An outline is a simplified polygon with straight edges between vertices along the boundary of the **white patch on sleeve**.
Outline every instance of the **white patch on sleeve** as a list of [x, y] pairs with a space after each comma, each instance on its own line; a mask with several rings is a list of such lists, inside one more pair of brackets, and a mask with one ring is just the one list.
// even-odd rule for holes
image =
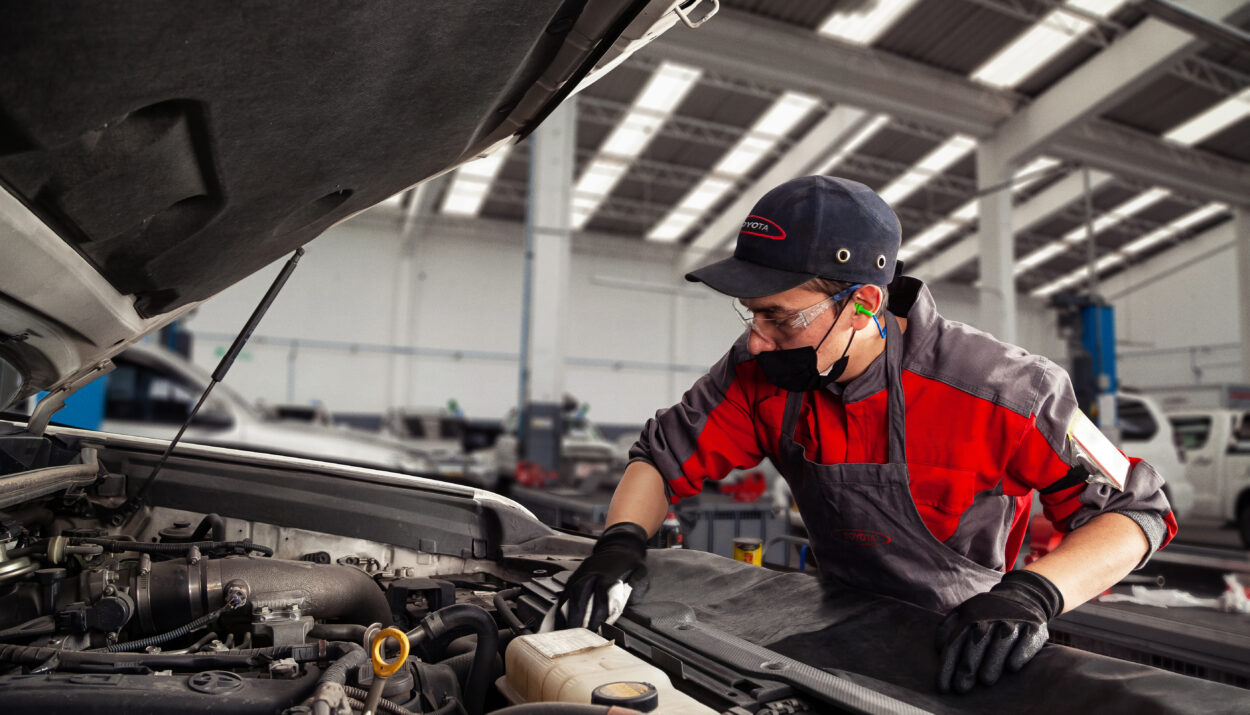
[[1067, 429], [1067, 436], [1076, 458], [1091, 474], [1089, 482], [1107, 484], [1122, 492], [1131, 466], [1129, 461], [1083, 412], [1077, 409], [1069, 422]]

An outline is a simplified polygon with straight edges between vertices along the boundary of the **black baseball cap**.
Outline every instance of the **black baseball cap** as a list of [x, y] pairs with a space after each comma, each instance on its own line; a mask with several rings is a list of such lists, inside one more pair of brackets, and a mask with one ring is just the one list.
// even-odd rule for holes
[[741, 226], [733, 256], [690, 272], [685, 276], [688, 281], [704, 283], [717, 291], [738, 298], [757, 298], [783, 292], [816, 278], [875, 285], [889, 285], [895, 274], [902, 229], [896, 215], [881, 197], [862, 183], [829, 176], [807, 176], [790, 180], [771, 190], [759, 200]]

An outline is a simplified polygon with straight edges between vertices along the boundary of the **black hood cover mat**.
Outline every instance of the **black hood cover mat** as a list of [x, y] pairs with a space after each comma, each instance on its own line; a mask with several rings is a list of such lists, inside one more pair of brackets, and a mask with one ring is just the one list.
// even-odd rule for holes
[[[482, 151], [523, 95], [550, 66], [569, 29], [589, 0], [423, 0], [419, 2], [321, 3], [172, 3], [163, 1], [29, 2], [0, 2], [0, 181], [95, 266], [120, 293], [135, 295], [139, 314], [150, 317], [210, 296], [311, 240], [332, 224]], [[614, 3], [623, 18], [639, 3]]]

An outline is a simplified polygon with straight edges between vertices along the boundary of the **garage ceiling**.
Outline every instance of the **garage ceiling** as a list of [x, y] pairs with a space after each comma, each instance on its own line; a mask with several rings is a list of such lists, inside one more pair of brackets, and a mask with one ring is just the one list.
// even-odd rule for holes
[[[805, 0], [721, 0], [719, 13], [699, 29], [676, 27], [578, 96], [573, 227], [627, 241], [684, 245], [689, 266], [730, 247], [737, 225], [758, 196], [782, 180], [810, 173], [830, 173], [861, 181], [884, 195], [898, 212], [904, 230], [903, 254], [910, 274], [971, 284], [978, 279], [976, 197], [996, 186], [991, 177], [977, 181], [978, 152], [1007, 161], [1014, 204], [1016, 288], [1041, 298], [1081, 284], [1090, 266], [1088, 228], [1094, 230], [1094, 264], [1100, 278], [1112, 275], [1231, 219], [1231, 205], [1250, 203], [1250, 4], [1241, 0], [1194, 0], [1185, 5], [1226, 27], [1223, 33], [1201, 25], [1180, 29], [1161, 0]], [[449, 218], [524, 221], [529, 155], [525, 144], [472, 164], [433, 185], [423, 204]]]

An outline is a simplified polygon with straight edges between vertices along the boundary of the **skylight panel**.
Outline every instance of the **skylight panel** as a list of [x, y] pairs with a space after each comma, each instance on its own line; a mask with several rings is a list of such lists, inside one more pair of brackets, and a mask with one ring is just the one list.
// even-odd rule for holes
[[820, 34], [859, 45], [871, 45], [915, 4], [917, 0], [880, 0], [876, 2], [863, 2], [853, 9], [836, 11], [829, 15], [818, 30]]
[[1027, 188], [1048, 175], [1047, 172], [1061, 164], [1057, 158], [1043, 156], [1035, 159], [1018, 171], [1013, 177], [1013, 189], [1018, 191]]
[[652, 76], [634, 103], [635, 108], [665, 114], [672, 112], [701, 77], [702, 69], [670, 62], [663, 62]]
[[[1093, 21], [1059, 7], [1049, 13], [997, 53], [971, 74], [971, 79], [1000, 88], [1013, 88], [1022, 82], [1039, 68], [1058, 55], [1094, 27]], [[1065, 6], [1082, 10], [1099, 17], [1105, 17], [1123, 5], [1125, 0], [1069, 0]]]
[[880, 196], [888, 203], [893, 204], [904, 200], [931, 179], [964, 157], [976, 147], [975, 139], [966, 135], [958, 134], [953, 136], [926, 155], [904, 174], [897, 178], [880, 192]]
[[850, 139], [842, 144], [823, 161], [818, 166], [814, 173], [823, 175], [829, 173], [846, 158], [871, 138], [890, 121], [890, 116], [886, 114], [878, 114]]
[[751, 130], [751, 134], [767, 135], [778, 139], [782, 138], [817, 105], [819, 101], [816, 97], [796, 92], [785, 92], [757, 121]]
[[646, 234], [649, 240], [666, 242], [675, 241], [734, 185], [733, 180], [746, 175], [765, 156], [820, 102], [817, 98], [797, 92], [786, 92], [757, 120], [751, 128], [700, 183], [684, 197], [670, 213]]
[[1250, 116], [1250, 87], [1227, 98], [1196, 116], [1173, 128], [1164, 135], [1165, 139], [1188, 146], [1197, 144], [1237, 122]]
[[572, 228], [580, 230], [628, 170], [629, 163], [644, 151], [664, 123], [701, 77], [701, 69], [664, 61], [654, 72], [625, 115], [609, 135], [596, 156], [578, 178], [573, 191], [575, 199], [571, 217]]
[[441, 211], [447, 214], [469, 216], [474, 216], [478, 214], [491, 185], [511, 150], [512, 146], [508, 145], [483, 158], [470, 162], [459, 168], [444, 198]]
[[[906, 261], [918, 255], [976, 219], [978, 215], [978, 199], [974, 198], [967, 201], [944, 218], [938, 221], [907, 241], [900, 249], [899, 259]], [[1013, 186], [1014, 190], [1019, 190], [1038, 180], [1037, 172], [1059, 165], [1059, 160], [1049, 157], [1039, 157], [1015, 173], [1012, 179], [1023, 180]]]
[[1044, 246], [1019, 260], [1015, 263], [1013, 275], [1018, 276], [1038, 266], [1069, 250], [1074, 246], [1087, 240], [1090, 230], [1096, 235], [1120, 223], [1171, 194], [1169, 190], [1156, 187], [1139, 194], [1095, 218], [1088, 227], [1083, 224], [1070, 230], [1060, 239]]
[[[1135, 255], [1158, 243], [1171, 238], [1228, 210], [1225, 204], [1214, 202], [1187, 214], [1169, 223], [1122, 247], [1118, 251], [1106, 255], [1097, 260], [1094, 265], [1095, 274], [1100, 273], [1111, 267], [1125, 262]], [[1091, 274], [1087, 265], [1040, 287], [1031, 292], [1031, 296], [1043, 298], [1088, 279]]]

